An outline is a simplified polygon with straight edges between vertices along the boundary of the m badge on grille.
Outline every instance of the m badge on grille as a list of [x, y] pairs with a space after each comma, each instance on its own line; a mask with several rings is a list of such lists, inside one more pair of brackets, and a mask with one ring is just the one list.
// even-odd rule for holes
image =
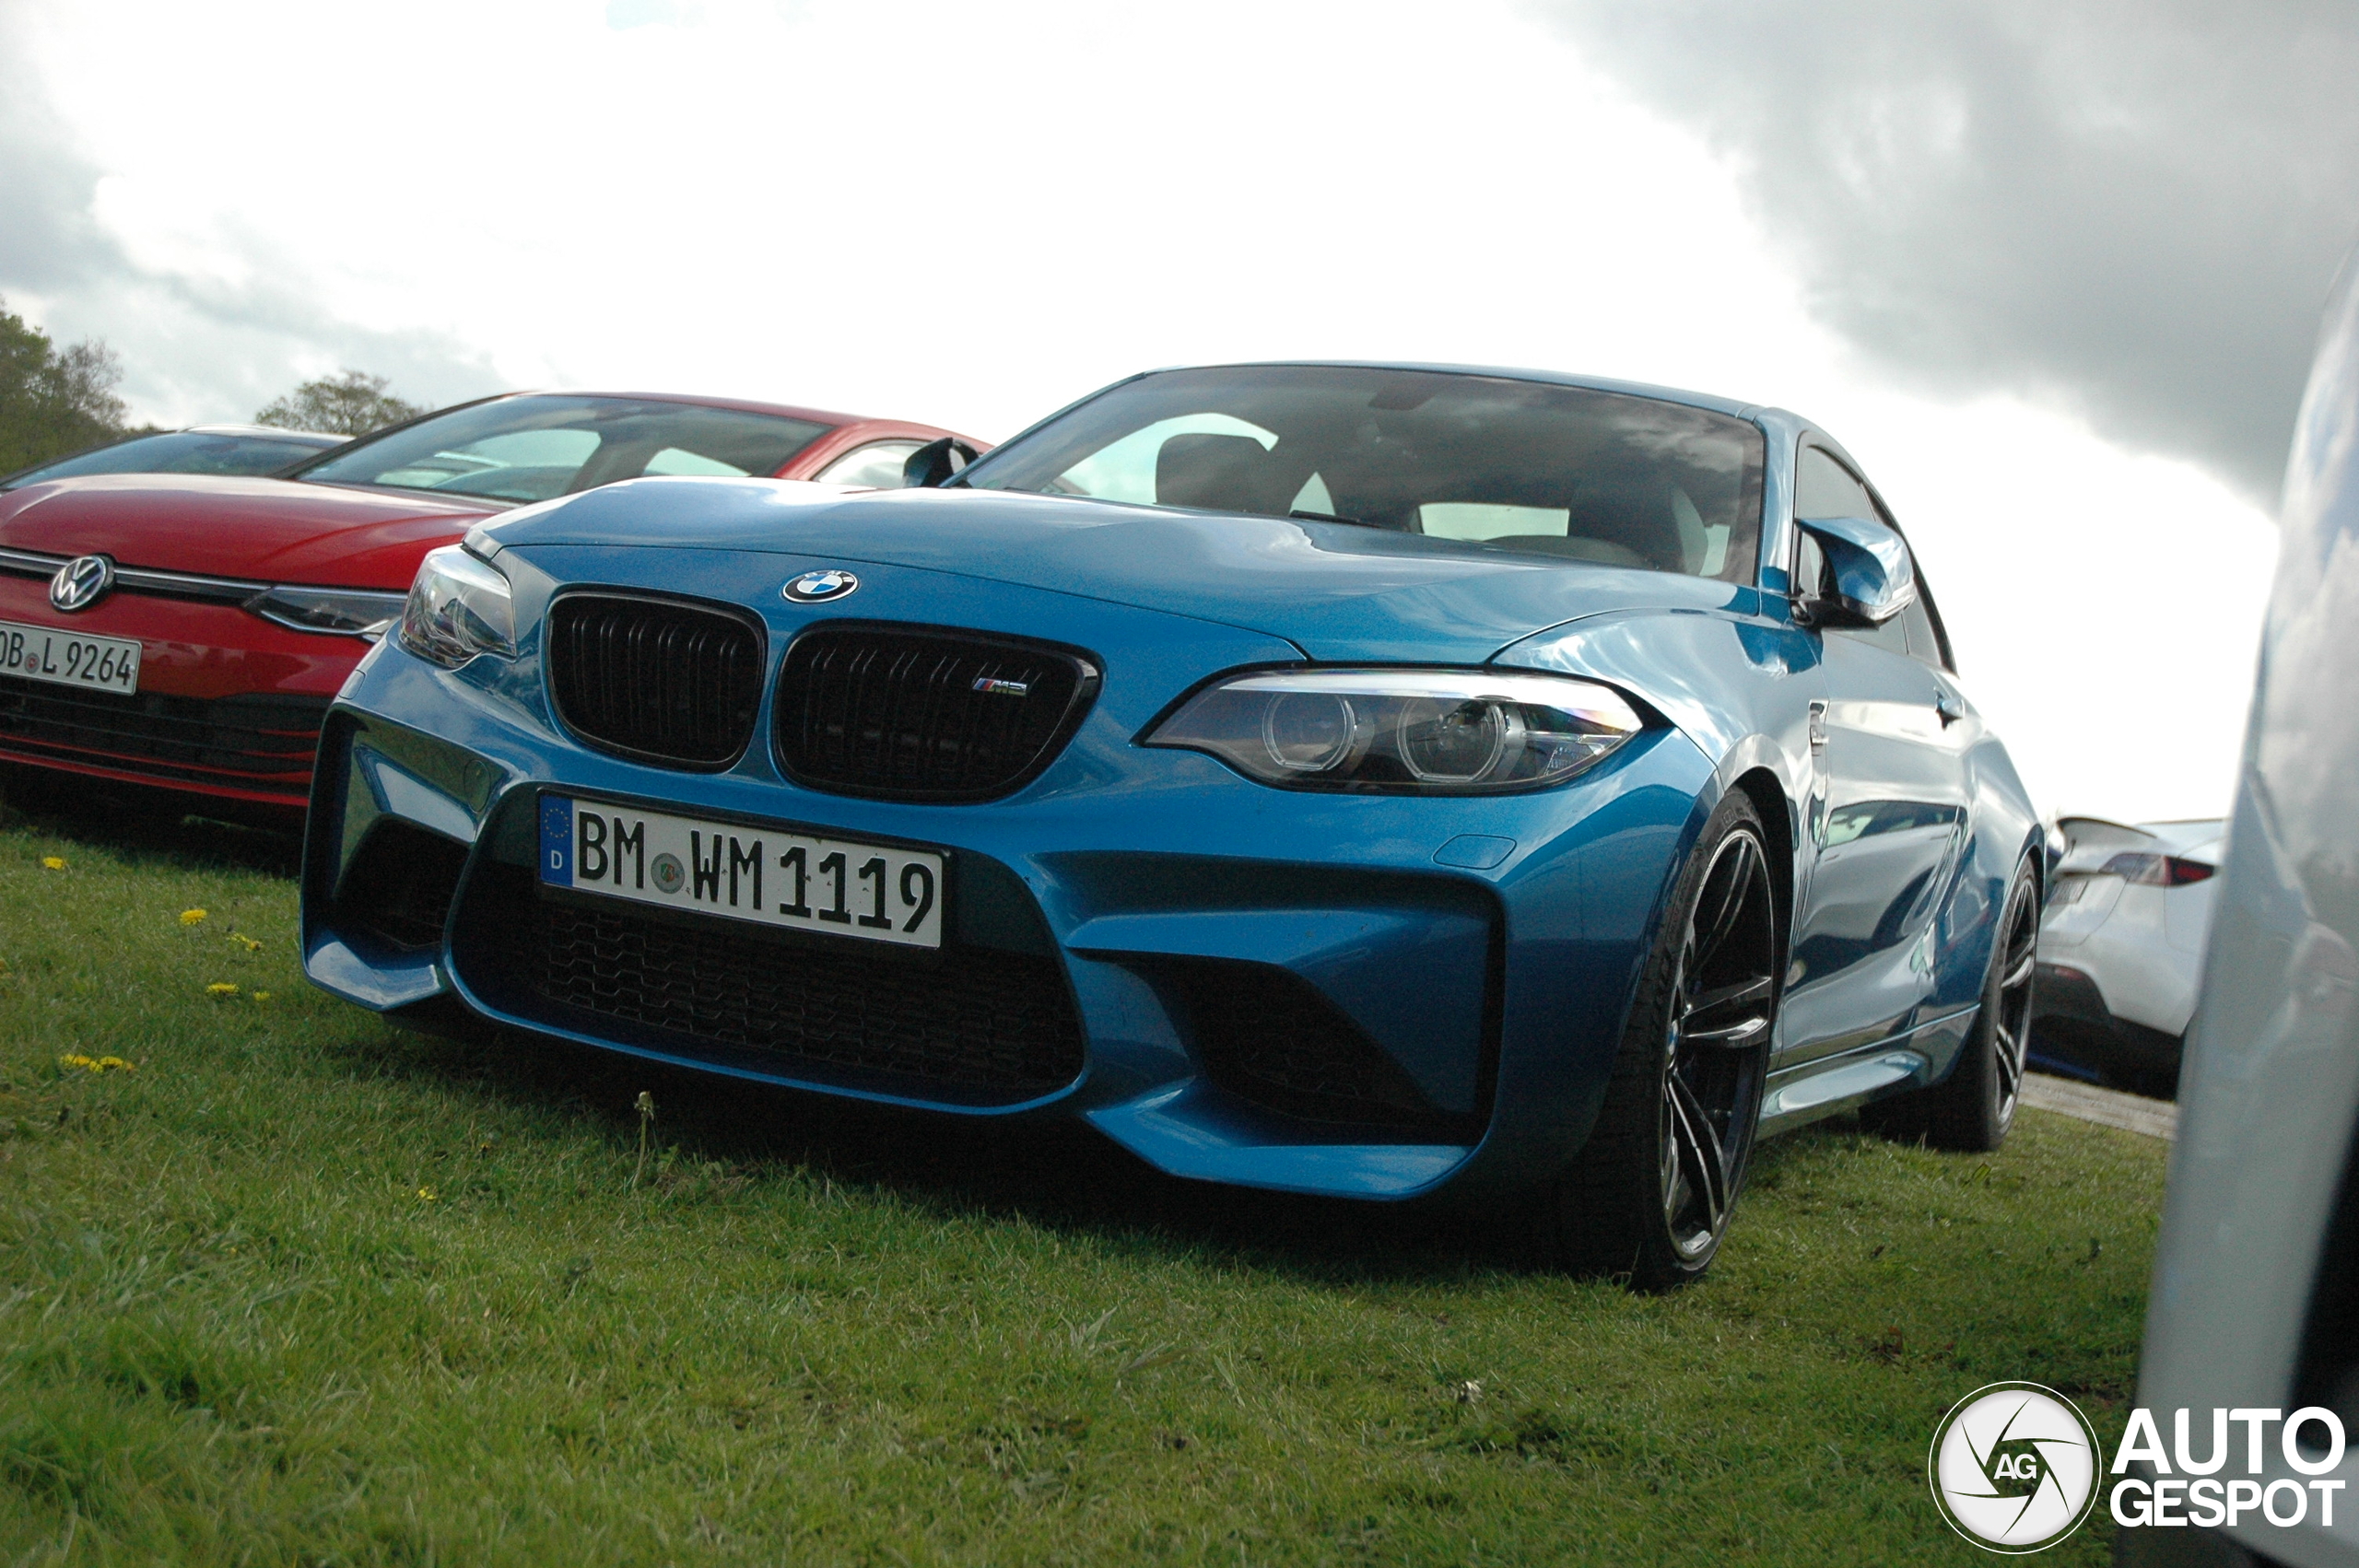
[[988, 677], [977, 677], [972, 683], [971, 690], [981, 694], [1022, 697], [1027, 696], [1031, 688], [1027, 683]]
[[830, 568], [805, 573], [790, 581], [782, 590], [783, 596], [792, 602], [808, 603], [827, 602], [846, 597], [857, 589], [860, 581], [852, 572], [839, 568]]

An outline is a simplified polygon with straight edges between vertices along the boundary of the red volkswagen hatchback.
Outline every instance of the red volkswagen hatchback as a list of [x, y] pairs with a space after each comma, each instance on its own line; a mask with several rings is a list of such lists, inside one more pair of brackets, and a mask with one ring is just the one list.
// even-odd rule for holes
[[212, 811], [293, 823], [304, 807], [320, 720], [338, 686], [400, 609], [419, 559], [489, 514], [642, 475], [758, 475], [875, 486], [899, 486], [905, 461], [921, 447], [947, 439], [970, 456], [977, 444], [933, 427], [763, 404], [644, 394], [518, 393], [457, 406], [334, 450], [278, 478], [117, 474], [33, 485], [0, 497], [0, 762], [208, 797]]

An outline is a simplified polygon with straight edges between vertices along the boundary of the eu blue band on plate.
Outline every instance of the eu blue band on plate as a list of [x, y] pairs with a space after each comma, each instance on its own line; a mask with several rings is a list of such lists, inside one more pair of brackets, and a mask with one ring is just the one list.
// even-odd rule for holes
[[545, 795], [540, 802], [540, 881], [561, 886], [573, 885], [573, 810], [570, 799]]

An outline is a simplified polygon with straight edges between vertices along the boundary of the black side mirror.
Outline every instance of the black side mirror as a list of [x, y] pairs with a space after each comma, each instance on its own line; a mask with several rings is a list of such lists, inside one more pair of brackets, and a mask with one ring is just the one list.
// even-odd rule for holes
[[1915, 602], [1917, 593], [1908, 551], [1897, 533], [1879, 521], [1856, 518], [1796, 520], [1796, 526], [1818, 544], [1826, 564], [1826, 584], [1804, 585], [1795, 603], [1805, 614], [1805, 624], [1827, 627], [1872, 627], [1889, 621]]
[[974, 447], [954, 437], [944, 437], [919, 448], [909, 455], [904, 463], [903, 481], [905, 487], [940, 487], [958, 474], [980, 454]]

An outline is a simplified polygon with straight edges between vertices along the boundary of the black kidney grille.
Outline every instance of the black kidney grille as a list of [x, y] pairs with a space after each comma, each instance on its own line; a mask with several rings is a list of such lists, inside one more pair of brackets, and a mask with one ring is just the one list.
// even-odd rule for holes
[[757, 628], [734, 614], [675, 602], [577, 592], [557, 599], [547, 614], [546, 649], [557, 707], [565, 722], [588, 743], [645, 761], [692, 768], [723, 768], [740, 755], [753, 732], [763, 666], [762, 638]]
[[1069, 737], [1097, 690], [1097, 673], [1086, 660], [1058, 649], [974, 634], [862, 625], [838, 625], [805, 632], [788, 649], [776, 702], [775, 734], [780, 763], [795, 781], [827, 791], [912, 800], [953, 801], [988, 799], [1012, 791], [1044, 768]]
[[1071, 1082], [1083, 1069], [1081, 1027], [1056, 961], [1047, 956], [953, 947], [921, 956], [882, 946], [839, 950], [787, 946], [724, 921], [656, 919], [626, 907], [591, 907], [544, 898], [534, 902], [525, 924], [538, 929], [534, 986], [549, 1002], [675, 1036], [690, 1055], [717, 1045], [775, 1058], [777, 1070], [827, 1079], [873, 1073], [921, 1096], [1006, 1103], [1043, 1094]]

